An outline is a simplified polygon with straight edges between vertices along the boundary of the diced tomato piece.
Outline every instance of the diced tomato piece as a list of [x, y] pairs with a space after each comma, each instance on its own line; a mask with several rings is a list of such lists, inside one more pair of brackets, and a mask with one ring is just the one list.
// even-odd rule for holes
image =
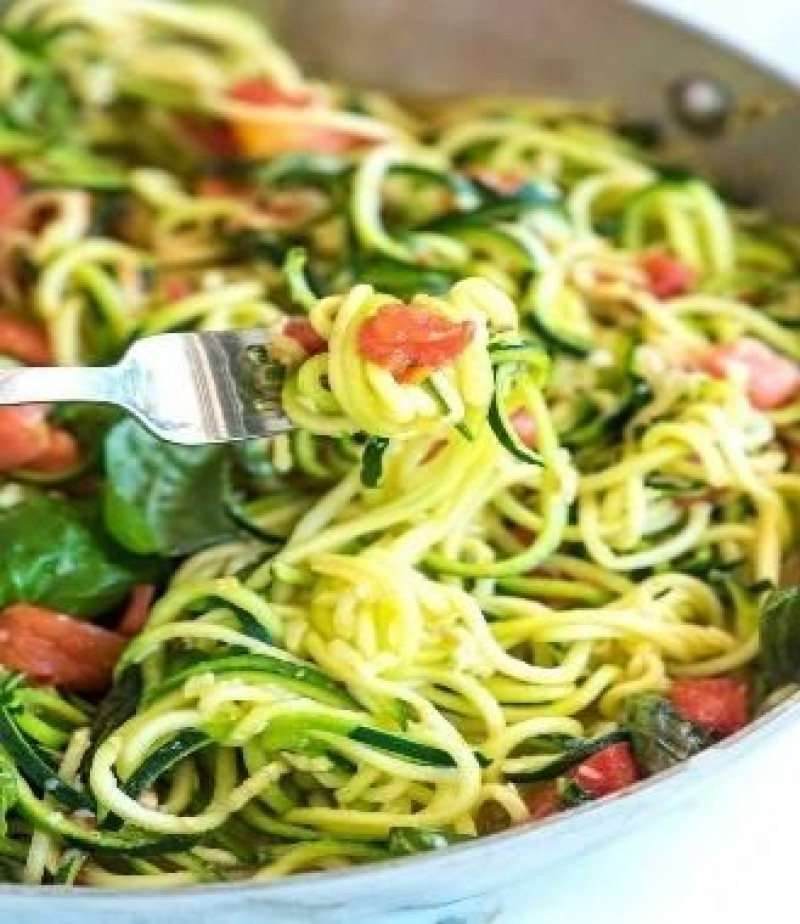
[[210, 119], [203, 119], [192, 116], [181, 115], [178, 119], [178, 126], [184, 137], [203, 153], [215, 158], [224, 159], [234, 158], [237, 154], [237, 147], [236, 140], [230, 126], [221, 121]]
[[128, 638], [135, 636], [144, 628], [152, 608], [156, 593], [156, 585], [148, 584], [138, 584], [133, 587], [128, 604], [117, 630], [122, 635]]
[[567, 775], [586, 793], [593, 798], [601, 798], [629, 787], [639, 779], [639, 772], [630, 745], [624, 741], [609, 746], [592, 755]]
[[535, 422], [532, 416], [528, 410], [524, 408], [519, 408], [510, 415], [510, 420], [519, 438], [527, 447], [532, 448], [536, 446], [537, 438], [537, 434]]
[[164, 295], [169, 302], [178, 301], [189, 296], [192, 292], [192, 287], [188, 280], [178, 277], [174, 277], [164, 282], [163, 291]]
[[[267, 156], [294, 151], [310, 151], [335, 154], [346, 153], [363, 144], [364, 139], [349, 132], [294, 124], [269, 124], [240, 117], [230, 125], [241, 154], [251, 157]], [[230, 89], [229, 94], [234, 100], [268, 108], [306, 109], [315, 105], [316, 99], [312, 92], [305, 90], [284, 90], [263, 77], [255, 77], [241, 81]]]
[[21, 195], [24, 187], [23, 178], [16, 170], [0, 161], [0, 227], [10, 219], [16, 208], [17, 202]]
[[670, 690], [670, 700], [681, 715], [707, 731], [720, 736], [726, 736], [737, 732], [747, 724], [749, 719], [748, 699], [749, 695], [747, 684], [743, 681], [730, 678], [712, 678], [690, 679], [674, 680]]
[[361, 354], [370, 361], [388, 370], [400, 383], [414, 381], [427, 370], [434, 370], [450, 364], [467, 348], [474, 335], [474, 326], [470, 320], [456, 322], [433, 310], [400, 303], [393, 303], [384, 306], [364, 322], [358, 334], [358, 343]]
[[43, 328], [34, 321], [16, 316], [6, 312], [0, 312], [0, 354], [8, 355], [28, 365], [41, 366], [52, 364], [53, 358], [48, 338]]
[[561, 799], [556, 782], [552, 781], [523, 797], [529, 812], [529, 820], [540, 820], [557, 813], [561, 808]]
[[510, 196], [518, 192], [526, 184], [526, 177], [523, 173], [516, 171], [506, 171], [496, 170], [486, 167], [475, 166], [470, 168], [465, 172], [484, 186], [503, 196]]
[[782, 407], [793, 399], [800, 389], [800, 366], [756, 339], [742, 338], [730, 343], [714, 347], [698, 360], [700, 368], [717, 378], [728, 378], [738, 370], [744, 370], [748, 395], [754, 407], [761, 410], [769, 410]]
[[55, 474], [76, 469], [81, 463], [81, 451], [78, 442], [72, 434], [61, 428], [53, 427], [48, 429], [47, 442], [43, 451], [27, 464], [26, 468], [34, 472]]
[[314, 95], [306, 89], [288, 90], [279, 87], [271, 81], [263, 77], [253, 77], [244, 79], [233, 86], [229, 92], [230, 97], [239, 101], [265, 106], [285, 106], [293, 108], [304, 108], [312, 104], [314, 100]]
[[696, 275], [693, 269], [680, 259], [662, 251], [655, 251], [641, 256], [639, 263], [647, 278], [650, 292], [659, 299], [665, 300], [687, 294], [693, 287], [696, 281]]
[[211, 174], [200, 177], [196, 184], [195, 188], [198, 195], [202, 197], [210, 197], [237, 198], [241, 195], [242, 191], [238, 186], [223, 177]]
[[103, 691], [110, 683], [114, 667], [128, 641], [118, 634], [42, 607], [21, 603], [8, 607], [0, 613], [0, 662], [10, 669], [22, 671], [38, 682], [87, 693]]
[[317, 332], [309, 320], [302, 318], [288, 318], [284, 324], [282, 333], [299, 344], [310, 357], [327, 351], [327, 343]]
[[50, 435], [46, 419], [47, 407], [42, 405], [24, 405], [26, 406], [0, 408], [0, 472], [27, 466], [44, 453], [49, 444]]

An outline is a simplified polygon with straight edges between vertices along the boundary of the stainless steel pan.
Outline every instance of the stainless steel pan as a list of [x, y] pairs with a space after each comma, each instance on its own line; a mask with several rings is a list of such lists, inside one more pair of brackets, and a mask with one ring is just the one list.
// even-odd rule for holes
[[[684, 27], [612, 0], [275, 0], [267, 5], [250, 0], [249, 6], [269, 13], [279, 34], [305, 65], [315, 72], [415, 96], [495, 90], [524, 90], [582, 98], [619, 100], [633, 117], [656, 118], [673, 136], [688, 138], [674, 88], [687, 78], [701, 76], [723, 93], [734, 121], [765, 101], [796, 106], [798, 91], [782, 79]], [[7, 924], [218, 924], [472, 924], [492, 921], [503, 911], [515, 908], [520, 888], [534, 874], [638, 824], [722, 774], [731, 772], [746, 751], [797, 723], [800, 694], [741, 733], [661, 777], [644, 782], [617, 797], [546, 821], [435, 854], [341, 872], [304, 875], [272, 884], [202, 887], [141, 894], [0, 886], [0, 923]], [[721, 159], [725, 180], [757, 179], [755, 191], [800, 217], [800, 174], [794, 163], [800, 140], [800, 123], [785, 119], [750, 136], [754, 158], [766, 169], [758, 175], [755, 160], [735, 163]], [[690, 156], [704, 160], [705, 139]]]

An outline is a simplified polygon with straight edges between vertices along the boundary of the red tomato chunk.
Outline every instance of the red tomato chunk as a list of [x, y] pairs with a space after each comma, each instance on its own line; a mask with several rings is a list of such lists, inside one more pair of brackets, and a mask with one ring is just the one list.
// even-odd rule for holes
[[189, 296], [192, 292], [192, 285], [187, 279], [175, 277], [166, 281], [163, 287], [164, 295], [169, 302], [181, 300]]
[[529, 812], [529, 819], [533, 821], [543, 819], [557, 813], [561, 807], [561, 799], [557, 784], [553, 780], [535, 791], [525, 795], [524, 800]]
[[21, 406], [0, 408], [0, 472], [23, 468], [39, 472], [52, 474], [75, 468], [80, 464], [80, 448], [78, 442], [68, 431], [48, 425], [46, 418], [48, 410], [47, 405], [23, 405]]
[[660, 251], [656, 251], [640, 257], [640, 265], [647, 278], [649, 290], [658, 299], [665, 300], [687, 294], [692, 288], [696, 281], [696, 273], [680, 259], [669, 254]]
[[50, 442], [49, 428], [45, 420], [47, 409], [45, 405], [27, 405], [25, 406], [0, 408], [0, 472], [27, 466], [32, 463], [48, 449]]
[[704, 678], [700, 679], [681, 679], [673, 682], [670, 692], [670, 699], [677, 710], [683, 717], [709, 732], [723, 737], [737, 732], [747, 724], [749, 718], [748, 709], [748, 688], [744, 681], [728, 678]]
[[36, 322], [7, 313], [0, 313], [0, 354], [10, 356], [28, 365], [41, 366], [52, 364], [53, 358], [48, 338], [43, 328]]
[[630, 745], [621, 741], [599, 751], [584, 761], [568, 775], [585, 793], [594, 798], [600, 798], [622, 790], [634, 784], [640, 778]]
[[45, 608], [21, 603], [8, 607], [0, 613], [0, 663], [13, 670], [21, 671], [38, 682], [86, 693], [103, 691], [110, 684], [114, 667], [128, 641], [117, 633], [83, 622]]
[[227, 159], [235, 157], [237, 153], [236, 139], [229, 126], [223, 121], [182, 115], [177, 118], [177, 128], [187, 141], [203, 153], [211, 157], [221, 159]]
[[155, 600], [156, 590], [155, 584], [138, 584], [133, 587], [128, 605], [119, 624], [117, 631], [127, 638], [131, 638], [139, 633], [144, 628]]
[[42, 452], [35, 457], [26, 467], [36, 472], [43, 473], [56, 474], [77, 468], [81, 462], [81, 451], [77, 440], [66, 430], [54, 427], [49, 427], [47, 437], [47, 443]]
[[291, 91], [280, 88], [270, 81], [262, 77], [253, 77], [242, 80], [230, 89], [229, 94], [233, 99], [258, 105], [271, 106], [285, 106], [293, 108], [304, 108], [313, 102], [313, 95], [306, 90], [297, 90]]
[[415, 381], [427, 371], [442, 368], [457, 359], [470, 343], [474, 335], [474, 325], [468, 320], [457, 322], [429, 309], [400, 303], [392, 303], [384, 306], [374, 315], [365, 321], [358, 334], [358, 348], [365, 358], [387, 370], [400, 382], [406, 383]]
[[10, 220], [23, 189], [23, 180], [20, 174], [11, 167], [0, 162], [0, 227]]
[[748, 395], [754, 407], [760, 410], [769, 410], [782, 407], [793, 399], [800, 389], [800, 366], [759, 341], [751, 338], [743, 338], [712, 348], [699, 361], [700, 368], [717, 378], [729, 378], [737, 370], [744, 370]]
[[[318, 128], [312, 125], [281, 123], [268, 124], [238, 116], [230, 125], [240, 154], [250, 157], [265, 157], [289, 151], [312, 151], [320, 153], [343, 154], [360, 146], [365, 140], [347, 131], [336, 129]], [[314, 107], [317, 102], [313, 93], [305, 90], [284, 90], [263, 77], [253, 77], [241, 81], [230, 89], [229, 94], [233, 100], [266, 108], [303, 110]]]

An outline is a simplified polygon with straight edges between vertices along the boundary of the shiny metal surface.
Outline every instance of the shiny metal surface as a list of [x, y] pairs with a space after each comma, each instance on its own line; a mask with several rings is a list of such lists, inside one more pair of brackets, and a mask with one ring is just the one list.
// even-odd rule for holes
[[[271, 8], [276, 28], [300, 59], [320, 73], [414, 94], [513, 89], [582, 97], [619, 99], [633, 115], [655, 117], [676, 135], [683, 134], [669, 110], [666, 93], [673, 80], [695, 72], [710, 73], [724, 81], [742, 110], [760, 97], [788, 101], [796, 95], [789, 84], [687, 29], [611, 0], [289, 0], [276, 0], [271, 4], [250, 0], [253, 9]], [[149, 924], [163, 920], [181, 924], [488, 924], [526, 898], [526, 882], [538, 873], [652, 818], [735, 770], [739, 761], [768, 737], [797, 729], [800, 693], [742, 732], [663, 776], [644, 782], [620, 795], [535, 825], [425, 856], [341, 872], [305, 875], [270, 884], [204, 887], [139, 894], [0, 886], [0, 921], [19, 924]], [[800, 140], [793, 128], [777, 150], [765, 143], [758, 156], [771, 166], [779, 193], [800, 215], [800, 191], [786, 166]]]
[[730, 88], [740, 106], [765, 95], [791, 97], [795, 92], [788, 82], [686, 26], [618, 0], [427, 0], [248, 0], [247, 7], [265, 12], [277, 35], [307, 68], [320, 75], [413, 96], [423, 96], [502, 91], [532, 92], [593, 100], [606, 99], [621, 103], [634, 116], [671, 119], [665, 91], [675, 80], [694, 74], [710, 74]]
[[[800, 95], [794, 85], [695, 31], [618, 0], [430, 0], [274, 0], [269, 4], [251, 0], [251, 9], [268, 9], [277, 34], [313, 73], [414, 97], [457, 95], [472, 92], [523, 92], [618, 103], [627, 117], [655, 122], [680, 162], [712, 176], [730, 192], [788, 218], [800, 219], [800, 177], [795, 154], [800, 132]], [[731, 129], [723, 138], [707, 130], [709, 122], [693, 119], [677, 104], [682, 86], [714, 86], [730, 104], [723, 124]], [[773, 119], [774, 111], [786, 113]]]
[[73, 401], [112, 404], [125, 408], [162, 439], [188, 445], [224, 442], [275, 435], [291, 428], [280, 406], [281, 371], [275, 364], [264, 359], [264, 332], [258, 331], [221, 332], [154, 335], [135, 342], [116, 366], [97, 368], [23, 368], [0, 371], [0, 405], [45, 402]]

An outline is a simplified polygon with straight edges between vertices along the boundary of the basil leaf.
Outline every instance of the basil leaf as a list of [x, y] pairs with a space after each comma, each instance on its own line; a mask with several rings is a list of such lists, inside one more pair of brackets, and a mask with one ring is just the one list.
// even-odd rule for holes
[[106, 535], [95, 503], [78, 503], [34, 493], [18, 504], [0, 511], [0, 608], [16, 602], [33, 603], [59, 610], [76, 617], [93, 617], [108, 611], [122, 602], [134, 584], [153, 577], [156, 570], [152, 561], [141, 559], [120, 548]]
[[107, 476], [104, 499], [105, 520], [110, 533], [125, 547], [140, 554], [155, 554], [166, 557], [188, 554], [199, 549], [234, 538], [238, 532], [224, 505], [226, 451], [220, 447], [184, 447], [161, 441], [130, 418], [114, 426], [106, 440], [105, 457]]
[[64, 403], [56, 406], [49, 416], [51, 422], [67, 429], [77, 438], [82, 447], [86, 449], [101, 449], [103, 441], [111, 427], [120, 420], [122, 413], [119, 409], [105, 405], [74, 403]]
[[390, 439], [379, 437], [372, 437], [367, 440], [363, 450], [361, 472], [361, 482], [365, 487], [372, 488], [378, 486], [383, 474], [383, 457], [390, 444]]
[[786, 588], [775, 588], [766, 593], [761, 603], [760, 630], [760, 660], [766, 680], [771, 687], [775, 688], [787, 683], [800, 681], [800, 586]]
[[691, 722], [683, 718], [666, 699], [652, 694], [644, 694], [630, 698], [627, 705], [622, 728], [629, 733], [634, 753], [638, 763], [649, 774], [655, 774], [671, 767], [698, 753], [713, 743], [713, 737]]

